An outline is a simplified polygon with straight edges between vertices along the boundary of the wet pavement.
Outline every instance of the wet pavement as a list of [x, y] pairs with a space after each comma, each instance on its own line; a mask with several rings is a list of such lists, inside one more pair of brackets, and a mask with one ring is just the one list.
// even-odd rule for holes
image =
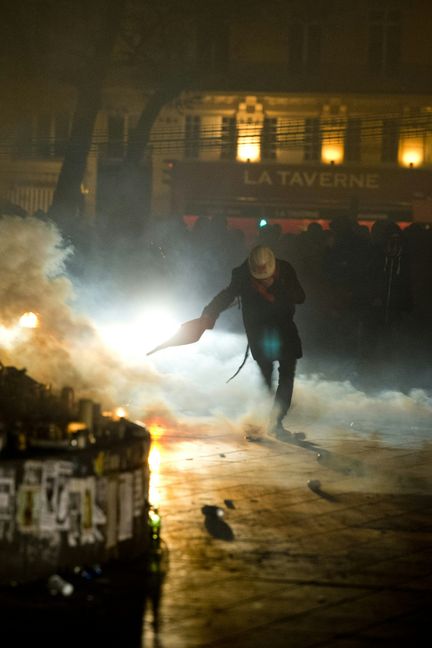
[[412, 430], [401, 445], [398, 433], [356, 429], [349, 425], [330, 429], [311, 424], [303, 441], [278, 441], [253, 430], [186, 433], [167, 432], [154, 446], [162, 453], [156, 486], [160, 499], [164, 577], [157, 629], [148, 606], [143, 627], [143, 647], [192, 648], [196, 646], [283, 647], [329, 646], [333, 648], [426, 645], [432, 599], [432, 446]]

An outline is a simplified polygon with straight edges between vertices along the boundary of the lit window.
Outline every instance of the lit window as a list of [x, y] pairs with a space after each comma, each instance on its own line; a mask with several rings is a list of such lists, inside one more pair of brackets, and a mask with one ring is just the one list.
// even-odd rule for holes
[[340, 164], [343, 160], [343, 147], [342, 143], [334, 142], [336, 143], [326, 143], [322, 145], [322, 162], [329, 164]]
[[240, 123], [238, 126], [238, 133], [237, 156], [238, 160], [244, 162], [257, 162], [260, 158], [260, 129], [258, 124], [252, 122], [250, 123]]
[[399, 154], [399, 162], [403, 165], [409, 167], [416, 167], [422, 164], [424, 159], [424, 147], [423, 140], [419, 138], [402, 138], [400, 143]]
[[343, 144], [344, 136], [344, 122], [339, 119], [328, 119], [330, 120], [321, 121], [321, 161], [328, 164], [339, 164], [343, 161], [344, 153], [344, 148]]

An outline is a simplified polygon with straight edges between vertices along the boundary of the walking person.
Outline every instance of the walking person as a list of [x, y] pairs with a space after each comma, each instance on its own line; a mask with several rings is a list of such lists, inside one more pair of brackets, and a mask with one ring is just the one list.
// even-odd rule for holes
[[270, 247], [258, 245], [253, 248], [248, 257], [241, 265], [233, 269], [230, 284], [218, 293], [203, 310], [201, 319], [205, 328], [212, 328], [221, 312], [228, 308], [236, 298], [240, 298], [243, 321], [250, 351], [260, 370], [264, 381], [268, 388], [272, 390], [274, 365], [278, 362], [278, 379], [272, 415], [272, 432], [279, 438], [286, 438], [290, 433], [284, 429], [282, 422], [290, 407], [292, 398], [297, 360], [302, 357], [302, 345], [294, 319], [296, 305], [304, 302], [305, 294], [293, 267], [289, 262], [276, 258]]

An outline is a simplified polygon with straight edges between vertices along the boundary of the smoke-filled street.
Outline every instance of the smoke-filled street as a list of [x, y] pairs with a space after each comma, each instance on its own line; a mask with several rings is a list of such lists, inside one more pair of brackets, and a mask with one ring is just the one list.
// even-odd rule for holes
[[[2, 325], [3, 363], [26, 368], [35, 379], [51, 383], [54, 391], [68, 384], [108, 408], [123, 407], [127, 417], [147, 425], [152, 435], [149, 500], [162, 517], [161, 553], [142, 581], [148, 592], [142, 630], [144, 646], [178, 647], [193, 646], [313, 646], [406, 645], [407, 637], [420, 637], [430, 603], [431, 422], [432, 405], [428, 392], [422, 388], [361, 390], [353, 381], [332, 379], [310, 371], [311, 361], [299, 362], [291, 409], [284, 425], [293, 435], [291, 442], [278, 441], [269, 431], [272, 396], [263, 390], [258, 369], [250, 357], [237, 378], [227, 383], [244, 358], [245, 338], [235, 327], [225, 326], [206, 332], [197, 344], [167, 348], [150, 357], [147, 352], [173, 332], [188, 308], [175, 317], [175, 310], [147, 299], [131, 318], [130, 296], [97, 306], [97, 284], [82, 286], [65, 271], [69, 252], [56, 228], [46, 222], [12, 217], [2, 219]], [[125, 637], [132, 617], [120, 614], [120, 603], [114, 604], [118, 632]], [[133, 621], [140, 626], [142, 613], [139, 605]], [[188, 317], [199, 313], [198, 306], [189, 305]], [[21, 319], [31, 303], [35, 312]]]
[[423, 0], [363, 2], [359, 0], [191, 0], [31, 0], [2, 3], [0, 58], [0, 606], [4, 616], [0, 646], [163, 648], [392, 648], [426, 646], [432, 600], [432, 298], [432, 3]]
[[144, 629], [144, 645], [173, 646], [357, 646], [368, 645], [401, 646], [419, 642], [427, 628], [431, 597], [430, 515], [431, 511], [430, 446], [417, 428], [361, 429], [360, 421], [358, 427], [312, 425], [298, 428], [306, 432], [307, 441], [289, 444], [258, 436], [250, 428], [229, 430], [222, 424], [210, 432], [202, 427], [181, 432], [168, 428], [159, 440], [160, 460], [159, 488], [166, 570], [159, 613], [157, 639], [153, 630], [151, 610], [147, 611]]

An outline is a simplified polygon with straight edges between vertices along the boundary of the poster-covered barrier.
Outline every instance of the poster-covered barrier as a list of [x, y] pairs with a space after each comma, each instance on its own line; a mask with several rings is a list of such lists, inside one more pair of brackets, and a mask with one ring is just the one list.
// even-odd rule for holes
[[142, 433], [139, 438], [130, 437], [116, 442], [79, 449], [34, 452], [8, 458], [0, 458], [0, 584], [27, 582], [48, 576], [56, 571], [80, 565], [100, 564], [112, 560], [133, 558], [145, 553], [149, 546], [148, 515], [149, 472], [148, 457], [150, 446], [150, 434]]

